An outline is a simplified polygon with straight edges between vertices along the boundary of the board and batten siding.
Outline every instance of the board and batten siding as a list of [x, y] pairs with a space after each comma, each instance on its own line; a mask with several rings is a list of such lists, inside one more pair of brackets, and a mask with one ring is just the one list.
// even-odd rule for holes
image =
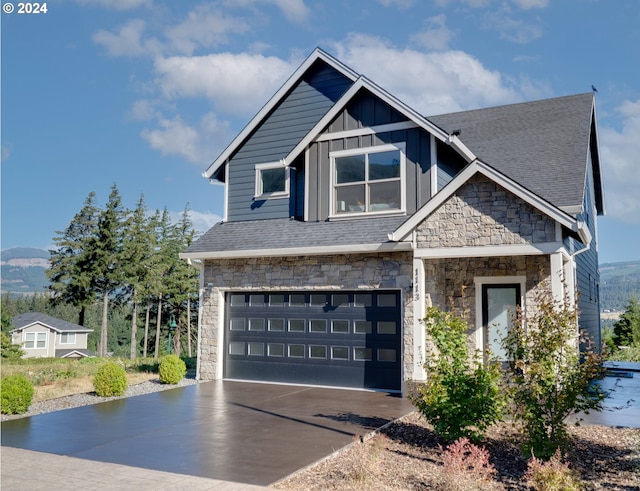
[[[597, 211], [595, 203], [595, 192], [591, 158], [589, 153], [589, 161], [587, 165], [587, 177], [585, 185], [584, 211], [576, 217], [585, 222], [592, 237], [590, 248], [576, 256], [576, 267], [577, 287], [579, 295], [578, 303], [580, 328], [588, 333], [595, 348], [599, 349], [601, 344], [600, 319], [600, 301], [599, 297], [600, 279], [598, 260], [596, 225]], [[574, 250], [585, 247], [577, 241], [574, 245]]]
[[[406, 161], [405, 166], [406, 186], [405, 190], [407, 213], [412, 214], [432, 197], [430, 177], [431, 161], [430, 134], [419, 128], [348, 137], [338, 137], [332, 140], [325, 140], [311, 144], [308, 151], [309, 204], [308, 217], [310, 221], [325, 221], [330, 215], [330, 201], [332, 195], [330, 165], [330, 153], [341, 150], [374, 147], [391, 143], [405, 143]], [[405, 117], [382, 100], [363, 90], [334, 119], [323, 134], [324, 138], [334, 133], [406, 121]]]
[[[232, 157], [227, 167], [228, 192], [227, 217], [229, 221], [283, 218], [290, 217], [293, 207], [289, 198], [262, 200], [254, 200], [255, 186], [255, 164], [277, 162], [284, 158], [345, 92], [352, 83], [349, 79], [322, 61], [317, 61], [307, 72], [303, 78], [247, 139], [238, 151]], [[291, 196], [295, 196], [297, 191], [292, 188], [300, 181], [291, 173], [290, 188]]]

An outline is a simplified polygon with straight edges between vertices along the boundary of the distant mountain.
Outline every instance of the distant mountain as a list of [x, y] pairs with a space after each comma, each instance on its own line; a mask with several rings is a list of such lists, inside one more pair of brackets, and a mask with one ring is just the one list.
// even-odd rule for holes
[[13, 249], [2, 250], [0, 260], [0, 276], [1, 280], [0, 287], [2, 293], [8, 292], [13, 293], [27, 294], [37, 292], [41, 292], [47, 289], [50, 284], [45, 272], [49, 267], [49, 252], [41, 249], [29, 248], [11, 248]]
[[600, 264], [600, 288], [601, 310], [620, 311], [624, 310], [627, 306], [630, 298], [634, 296], [640, 300], [640, 261], [628, 261], [630, 262], [608, 263]]

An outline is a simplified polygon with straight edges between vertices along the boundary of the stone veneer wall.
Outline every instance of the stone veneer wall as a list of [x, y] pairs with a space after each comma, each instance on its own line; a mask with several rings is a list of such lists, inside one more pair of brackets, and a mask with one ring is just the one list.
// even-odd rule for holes
[[320, 256], [206, 260], [204, 267], [204, 289], [202, 311], [202, 323], [200, 335], [200, 380], [212, 380], [223, 376], [217, 372], [219, 350], [218, 346], [219, 332], [224, 326], [219, 325], [219, 313], [225, 305], [220, 305], [221, 293], [226, 291], [313, 290], [326, 290], [401, 289], [403, 301], [403, 376], [406, 380], [412, 373], [413, 357], [412, 253], [408, 252]]
[[[424, 260], [426, 284], [425, 292], [431, 295], [433, 305], [465, 315], [469, 323], [471, 336], [476, 327], [475, 292], [474, 276], [522, 276], [526, 277], [525, 287], [526, 291], [521, 293], [525, 296], [526, 312], [530, 314], [535, 307], [534, 302], [536, 291], [544, 280], [550, 282], [551, 265], [549, 256], [531, 256], [485, 257], [472, 258], [440, 259]], [[475, 338], [469, 340], [475, 344]]]
[[485, 246], [551, 242], [555, 241], [555, 221], [538, 211], [530, 205], [489, 179], [481, 175], [476, 175], [424, 221], [417, 227], [417, 242], [418, 248]]

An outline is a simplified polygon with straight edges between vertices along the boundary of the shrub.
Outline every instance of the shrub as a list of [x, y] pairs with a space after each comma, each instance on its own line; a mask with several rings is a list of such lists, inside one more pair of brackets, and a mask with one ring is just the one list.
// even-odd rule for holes
[[93, 384], [96, 394], [101, 397], [119, 396], [124, 395], [128, 385], [126, 373], [123, 367], [117, 363], [113, 362], [107, 362], [97, 370], [93, 378]]
[[21, 374], [13, 374], [3, 377], [0, 382], [1, 402], [1, 412], [5, 414], [21, 414], [27, 411], [32, 401], [34, 394], [34, 389], [32, 384], [27, 377]]
[[473, 444], [466, 438], [460, 438], [446, 448], [442, 455], [443, 463], [443, 474], [441, 482], [441, 486], [447, 490], [463, 490], [468, 491], [472, 489], [487, 489], [492, 481], [497, 472], [494, 466], [489, 462], [489, 452], [485, 449]]
[[[604, 375], [603, 356], [592, 349], [588, 339], [583, 336], [578, 340], [577, 311], [571, 306], [569, 300], [555, 301], [551, 292], [544, 286], [537, 294], [534, 303], [536, 308], [531, 317], [524, 321], [521, 314], [515, 319], [503, 343], [509, 359], [510, 369], [508, 375], [514, 410], [514, 419], [521, 423], [524, 437], [523, 454], [533, 454], [538, 457], [549, 458], [558, 449], [566, 446], [568, 437], [565, 419], [571, 414], [601, 409], [606, 394], [596, 381]], [[578, 348], [578, 341], [583, 343], [585, 349], [581, 354]]]
[[0, 332], [1, 344], [1, 358], [10, 360], [17, 359], [21, 358], [24, 353], [20, 346], [11, 342], [11, 336], [4, 332]]
[[437, 349], [437, 353], [429, 357], [425, 365], [427, 373], [427, 382], [417, 387], [417, 392], [410, 396], [413, 403], [439, 435], [450, 441], [463, 437], [478, 439], [486, 428], [501, 419], [505, 403], [500, 386], [500, 369], [494, 364], [484, 367], [482, 359], [476, 354], [470, 355], [467, 340], [468, 323], [451, 313], [445, 312], [435, 307], [429, 307], [426, 320], [427, 334]]
[[159, 374], [161, 382], [169, 384], [177, 384], [183, 379], [186, 374], [186, 366], [183, 360], [181, 360], [177, 355], [171, 354], [163, 357], [159, 366]]
[[536, 491], [581, 491], [582, 485], [576, 473], [569, 468], [569, 464], [562, 461], [560, 451], [556, 450], [555, 454], [546, 462], [533, 457], [529, 462], [525, 478], [528, 486], [532, 487]]

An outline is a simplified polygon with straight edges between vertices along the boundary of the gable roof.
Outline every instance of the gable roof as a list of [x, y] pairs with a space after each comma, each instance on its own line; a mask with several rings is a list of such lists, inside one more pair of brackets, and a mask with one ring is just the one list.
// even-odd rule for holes
[[368, 252], [394, 250], [410, 250], [411, 243], [399, 243], [389, 240], [388, 234], [394, 231], [407, 217], [401, 216], [317, 222], [305, 222], [289, 219], [279, 219], [232, 222], [220, 222], [203, 235], [180, 255], [181, 258], [202, 259], [283, 256]]
[[308, 58], [304, 61], [275, 94], [250, 121], [236, 137], [202, 174], [206, 178], [211, 179], [241, 145], [259, 126], [265, 119], [277, 106], [286, 95], [302, 78], [307, 71], [317, 60], [321, 60], [339, 72], [350, 80], [354, 81], [358, 78], [358, 74], [319, 48], [316, 48]]
[[19, 314], [13, 317], [12, 321], [14, 328], [11, 332], [22, 330], [34, 324], [41, 324], [57, 332], [93, 332], [93, 330], [44, 314], [37, 312], [29, 312], [27, 313]]
[[[575, 214], [581, 211], [584, 197], [591, 139], [596, 139], [595, 130], [594, 96], [591, 92], [575, 95], [427, 117], [428, 119], [449, 133], [460, 129], [459, 137], [478, 158], [511, 179], [549, 202], [569, 213]], [[598, 155], [594, 155], [594, 182], [596, 190], [596, 206], [600, 214], [604, 212], [603, 197]]]
[[578, 235], [583, 243], [588, 244], [591, 240], [591, 235], [583, 222], [577, 220], [572, 216], [559, 209], [506, 176], [480, 161], [476, 160], [466, 167], [450, 182], [428, 202], [400, 225], [393, 233], [389, 234], [389, 240], [405, 240], [416, 227], [437, 209], [476, 174], [479, 173], [495, 182], [565, 227]]

